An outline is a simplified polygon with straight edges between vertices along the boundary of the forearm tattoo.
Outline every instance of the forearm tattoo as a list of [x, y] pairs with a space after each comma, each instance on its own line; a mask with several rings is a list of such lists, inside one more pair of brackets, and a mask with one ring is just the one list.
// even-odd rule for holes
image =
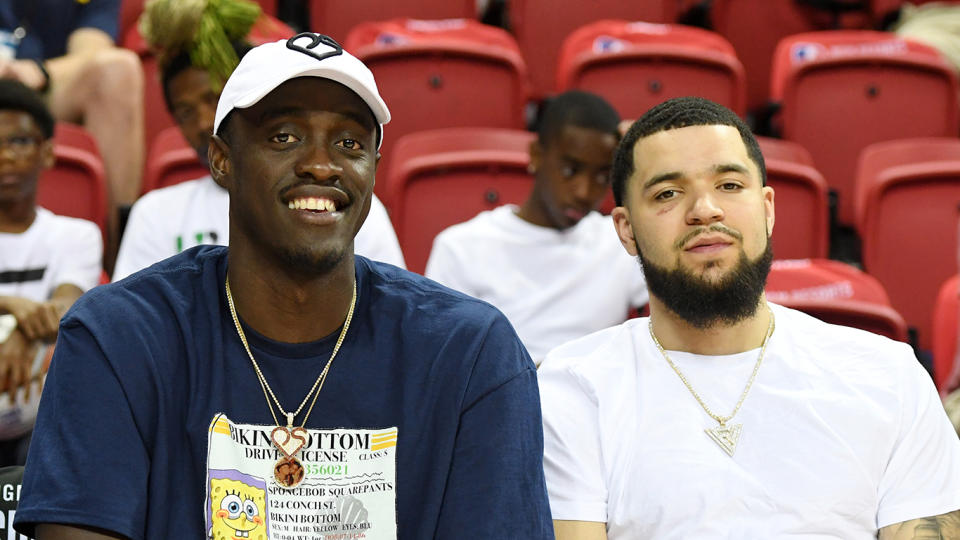
[[[936, 516], [912, 520], [895, 525], [885, 529], [880, 536], [880, 540], [960, 540], [960, 510]], [[887, 529], [891, 529], [891, 535], [884, 534]]]

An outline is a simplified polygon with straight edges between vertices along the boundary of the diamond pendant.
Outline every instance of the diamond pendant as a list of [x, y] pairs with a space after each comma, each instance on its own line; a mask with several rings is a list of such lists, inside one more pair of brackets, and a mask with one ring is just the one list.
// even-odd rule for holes
[[298, 459], [294, 456], [283, 456], [277, 462], [274, 467], [274, 478], [279, 486], [286, 488], [293, 488], [300, 484], [304, 477], [304, 468]]
[[735, 424], [728, 426], [722, 423], [715, 428], [709, 428], [705, 429], [706, 434], [731, 457], [733, 457], [742, 429], [742, 424]]

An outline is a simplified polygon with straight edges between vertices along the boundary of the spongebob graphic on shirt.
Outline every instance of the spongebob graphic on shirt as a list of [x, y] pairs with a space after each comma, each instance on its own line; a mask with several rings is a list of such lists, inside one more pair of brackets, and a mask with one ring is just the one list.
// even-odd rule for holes
[[205, 511], [208, 539], [216, 540], [394, 540], [396, 536], [396, 460], [397, 428], [305, 430], [304, 443], [296, 452], [296, 459], [302, 464], [303, 478], [291, 488], [276, 480], [275, 467], [281, 458], [287, 459], [274, 443], [271, 435], [276, 427], [235, 423], [218, 413], [211, 422], [208, 435], [207, 492]]

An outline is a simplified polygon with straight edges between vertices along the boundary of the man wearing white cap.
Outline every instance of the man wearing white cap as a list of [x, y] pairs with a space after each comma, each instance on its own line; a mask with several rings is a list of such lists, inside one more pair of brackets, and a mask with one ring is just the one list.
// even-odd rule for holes
[[308, 33], [251, 50], [227, 82], [218, 105], [209, 156], [213, 178], [230, 193], [230, 245], [195, 247], [122, 282], [96, 289], [65, 317], [40, 410], [15, 527], [38, 538], [233, 539], [553, 538], [542, 472], [542, 438], [535, 370], [511, 326], [496, 309], [415, 275], [353, 254], [353, 240], [369, 209], [383, 124], [391, 118], [368, 69], [330, 38]]

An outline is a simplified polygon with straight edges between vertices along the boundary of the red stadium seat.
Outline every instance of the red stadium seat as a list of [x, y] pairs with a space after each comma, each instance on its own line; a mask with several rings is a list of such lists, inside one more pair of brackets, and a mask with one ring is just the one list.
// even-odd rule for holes
[[741, 115], [745, 114], [746, 92], [744, 71], [730, 44], [719, 34], [693, 27], [618, 20], [601, 20], [579, 28], [565, 39], [561, 48], [557, 70], [557, 90], [562, 91], [575, 88], [595, 93], [605, 98], [626, 118], [637, 118], [653, 106], [669, 98], [692, 95], [708, 98], [729, 108]]
[[600, 0], [565, 2], [561, 5], [552, 0], [511, 0], [509, 4], [510, 14], [510, 24], [529, 67], [535, 95], [540, 98], [554, 91], [556, 78], [555, 71], [561, 45], [565, 37], [577, 28], [585, 24], [602, 19], [619, 19], [660, 23], [670, 23], [676, 19], [679, 6], [677, 0], [648, 0], [642, 1]]
[[450, 128], [409, 134], [396, 142], [389, 178], [392, 220], [409, 270], [423, 273], [435, 236], [445, 228], [470, 219], [480, 212], [508, 203], [520, 204], [528, 198], [534, 180], [527, 170], [529, 159], [528, 147], [536, 135], [525, 131], [490, 128]]
[[956, 70], [947, 64], [937, 51], [925, 45], [898, 38], [892, 34], [866, 31], [834, 31], [802, 34], [783, 39], [776, 49], [771, 85], [772, 96], [782, 102], [782, 133], [784, 138], [801, 144], [810, 151], [829, 186], [837, 190], [839, 199], [838, 222], [851, 226], [855, 221], [853, 187], [856, 157], [870, 143], [900, 138], [930, 136], [955, 136], [960, 132], [959, 85]]
[[763, 154], [767, 172], [767, 182], [775, 191], [775, 210], [776, 220], [772, 239], [776, 257], [785, 259], [826, 258], [829, 250], [829, 223], [828, 190], [826, 182], [812, 164], [812, 158], [802, 146], [792, 142], [757, 136]]
[[55, 160], [54, 167], [45, 171], [40, 175], [37, 190], [37, 204], [57, 214], [85, 219], [97, 224], [106, 239], [107, 209], [107, 189], [103, 164], [94, 139], [84, 128], [73, 124], [57, 123], [53, 139]]
[[[416, 131], [451, 127], [474, 126], [521, 129], [525, 126], [523, 111], [527, 98], [526, 69], [514, 39], [503, 30], [465, 19], [430, 21], [399, 19], [391, 21], [361, 24], [352, 30], [343, 46], [367, 64], [374, 74], [381, 94], [391, 110], [392, 120], [386, 128], [381, 153], [383, 157], [378, 168], [382, 171], [389, 170], [388, 161], [393, 159], [392, 145], [401, 136]], [[379, 182], [376, 193], [389, 205], [385, 182]]]
[[954, 275], [942, 284], [938, 292], [933, 314], [932, 329], [932, 343], [934, 379], [937, 389], [944, 395], [958, 386], [960, 373], [954, 373], [957, 349], [958, 319], [960, 288], [960, 275]]
[[[426, 19], [476, 18], [475, 0], [394, 0], [387, 2], [380, 0], [352, 0], [348, 2], [329, 0], [309, 0], [310, 17], [310, 30], [328, 35], [342, 44], [352, 29], [359, 24], [370, 21], [380, 21], [399, 18]], [[351, 53], [355, 52], [348, 48]]]
[[958, 204], [960, 200], [960, 139], [913, 139], [878, 143], [865, 148], [859, 160], [857, 180], [857, 198], [861, 216], [858, 227], [861, 236], [864, 269], [883, 283], [890, 295], [893, 305], [917, 331], [921, 347], [928, 350], [931, 346], [930, 315], [934, 306], [938, 287], [957, 271], [958, 236], [957, 231]]
[[200, 178], [209, 174], [209, 170], [199, 159], [196, 153], [183, 137], [178, 127], [171, 127], [164, 130], [155, 138], [148, 154], [142, 191], [145, 193], [154, 189], [170, 186], [181, 182]]
[[752, 111], [762, 108], [769, 102], [769, 83], [774, 49], [780, 40], [792, 34], [837, 28], [860, 28], [868, 26], [862, 14], [849, 14], [836, 19], [826, 11], [792, 0], [712, 0], [710, 15], [712, 28], [730, 41], [745, 69], [747, 82], [747, 108]]
[[[145, 142], [147, 150], [152, 147], [154, 137], [165, 129], [176, 125], [167, 108], [163, 93], [161, 75], [158, 70], [157, 59], [134, 24], [126, 33], [123, 42], [124, 47], [137, 53], [140, 57], [144, 73], [145, 133]], [[248, 39], [255, 45], [287, 38], [295, 34], [292, 29], [270, 15], [263, 13], [251, 30]]]
[[902, 317], [892, 308], [882, 285], [873, 277], [845, 263], [823, 259], [776, 260], [772, 266], [766, 285], [766, 296], [769, 301], [802, 311], [830, 323], [854, 327], [880, 334], [901, 341], [906, 341], [908, 336], [907, 326]]

